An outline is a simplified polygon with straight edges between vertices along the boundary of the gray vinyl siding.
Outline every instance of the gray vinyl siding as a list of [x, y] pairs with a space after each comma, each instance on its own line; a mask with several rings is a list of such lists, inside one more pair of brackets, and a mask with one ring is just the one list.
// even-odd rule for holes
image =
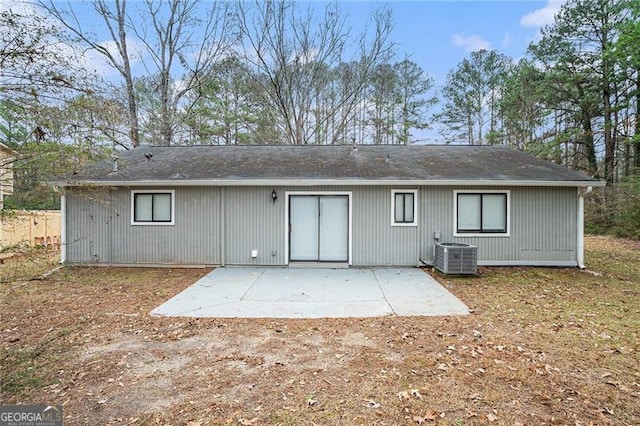
[[441, 242], [455, 242], [471, 244], [478, 246], [478, 262], [486, 264], [568, 264], [577, 262], [577, 211], [578, 201], [576, 188], [536, 188], [532, 187], [504, 188], [490, 188], [510, 190], [510, 236], [454, 237], [454, 190], [471, 189], [483, 189], [478, 187], [469, 188], [451, 187], [428, 188], [421, 189], [421, 227], [424, 231], [424, 241], [421, 252], [421, 258], [430, 263], [433, 259], [434, 230], [441, 233]]
[[[225, 209], [224, 216], [226, 221], [225, 232], [225, 250], [224, 263], [232, 265], [283, 265], [285, 261], [284, 250], [284, 193], [281, 188], [275, 188], [279, 196], [278, 200], [274, 203], [271, 195], [273, 188], [261, 187], [235, 187], [233, 188], [224, 188]], [[252, 250], [257, 250], [257, 258], [250, 257]]]
[[131, 189], [143, 188], [121, 188], [114, 190], [100, 189], [82, 192], [71, 190], [67, 192], [67, 212], [66, 217], [68, 233], [67, 244], [67, 262], [72, 263], [146, 264], [220, 264], [220, 189], [208, 187], [180, 188], [175, 190], [175, 225], [131, 225]]
[[[87, 192], [71, 189], [67, 190], [67, 262], [72, 263], [213, 265], [285, 265], [286, 253], [285, 193], [289, 191], [310, 192], [332, 191], [352, 193], [352, 262], [353, 266], [394, 265], [412, 266], [433, 261], [434, 231], [440, 231], [442, 242], [463, 242], [477, 245], [479, 262], [487, 264], [569, 264], [577, 259], [576, 226], [578, 202], [576, 188], [503, 188], [510, 190], [510, 237], [454, 237], [454, 189], [483, 189], [476, 187], [405, 187], [418, 190], [418, 226], [391, 226], [391, 190], [404, 187], [354, 186], [290, 187], [190, 187], [158, 188], [175, 190], [175, 225], [131, 225], [131, 190], [140, 188], [99, 189]], [[279, 199], [274, 204], [270, 194], [275, 188]], [[252, 249], [257, 251], [257, 258], [251, 258]]]
[[[419, 251], [418, 240], [418, 226], [391, 226], [392, 217], [391, 212], [391, 189], [402, 189], [402, 187], [366, 187], [355, 189], [353, 203], [353, 264], [362, 266], [381, 265], [385, 266], [389, 265], [418, 266], [418, 255]], [[420, 218], [420, 211], [417, 216]]]
[[111, 255], [112, 251], [111, 242], [111, 202], [113, 195], [113, 191], [105, 189], [97, 190], [67, 190], [66, 197], [67, 208], [65, 217], [67, 234], [65, 243], [67, 260], [71, 263], [111, 263]]

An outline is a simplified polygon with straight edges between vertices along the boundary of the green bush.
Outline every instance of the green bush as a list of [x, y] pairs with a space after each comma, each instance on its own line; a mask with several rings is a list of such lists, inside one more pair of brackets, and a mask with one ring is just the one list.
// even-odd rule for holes
[[636, 239], [640, 239], [640, 176], [633, 176], [611, 187], [599, 188], [586, 198], [585, 209], [585, 229], [587, 233], [604, 234]]

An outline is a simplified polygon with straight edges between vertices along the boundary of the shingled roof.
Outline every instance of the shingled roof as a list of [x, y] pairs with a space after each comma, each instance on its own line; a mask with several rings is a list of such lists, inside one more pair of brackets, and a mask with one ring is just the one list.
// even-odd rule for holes
[[112, 160], [105, 160], [89, 166], [58, 182], [59, 185], [80, 185], [85, 184], [118, 186], [183, 185], [312, 185], [322, 184], [343, 185], [409, 184], [414, 185], [453, 185], [457, 184], [482, 185], [559, 186], [599, 186], [601, 181], [556, 164], [503, 146], [461, 146], [427, 145], [393, 146], [351, 145], [314, 146], [223, 146], [139, 147], [119, 154], [115, 173]]

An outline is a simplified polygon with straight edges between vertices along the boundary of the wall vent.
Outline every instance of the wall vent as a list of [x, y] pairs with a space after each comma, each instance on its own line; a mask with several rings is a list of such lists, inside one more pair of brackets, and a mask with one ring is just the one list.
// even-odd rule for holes
[[444, 274], [468, 274], [477, 275], [477, 247], [471, 245], [459, 243], [435, 243], [435, 248], [434, 267]]

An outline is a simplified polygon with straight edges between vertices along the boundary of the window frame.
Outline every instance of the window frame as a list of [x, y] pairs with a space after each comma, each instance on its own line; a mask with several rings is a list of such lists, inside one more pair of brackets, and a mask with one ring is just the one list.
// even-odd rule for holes
[[[391, 227], [417, 227], [418, 223], [418, 189], [391, 189]], [[395, 206], [396, 194], [413, 194], [413, 222], [396, 222], [395, 217]]]
[[[454, 206], [453, 216], [454, 226], [454, 237], [510, 237], [511, 235], [510, 227], [511, 223], [511, 207], [510, 190], [496, 190], [483, 189], [479, 190], [453, 190]], [[458, 195], [465, 194], [481, 195], [485, 194], [489, 195], [494, 194], [501, 194], [506, 195], [505, 218], [506, 221], [505, 232], [484, 232], [475, 230], [466, 232], [458, 230]], [[480, 218], [481, 227], [482, 225], [482, 216]], [[480, 215], [482, 215], [482, 209], [481, 207]]]
[[[175, 190], [155, 189], [151, 190], [131, 190], [131, 225], [138, 226], [171, 226], [175, 225]], [[171, 198], [170, 203], [170, 221], [135, 221], [135, 200], [137, 194], [169, 194]]]

